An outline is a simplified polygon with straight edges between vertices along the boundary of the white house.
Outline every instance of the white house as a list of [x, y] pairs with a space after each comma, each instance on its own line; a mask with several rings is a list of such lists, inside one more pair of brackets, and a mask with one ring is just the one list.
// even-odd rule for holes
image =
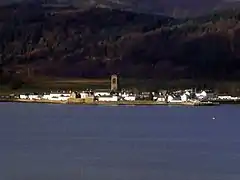
[[66, 101], [70, 98], [69, 97], [63, 96], [58, 96], [60, 97], [53, 96], [52, 98], [51, 96], [49, 100], [53, 100]]
[[42, 97], [42, 99], [44, 99], [48, 100], [50, 98], [50, 94], [44, 94]]
[[81, 99], [84, 99], [88, 97], [89, 95], [89, 94], [85, 92], [82, 92], [80, 93]]
[[22, 99], [28, 99], [28, 95], [20, 95], [19, 98]]
[[72, 94], [66, 93], [52, 93], [50, 94], [44, 95], [43, 94], [42, 99], [51, 100], [56, 100], [65, 101], [69, 99], [71, 95]]
[[122, 93], [119, 93], [119, 97], [120, 96], [123, 98], [129, 95], [125, 92]]
[[181, 100], [182, 102], [186, 102], [188, 100], [188, 96], [185, 92], [182, 96], [181, 94]]
[[125, 96], [123, 99], [127, 101], [135, 101], [136, 100], [136, 96], [130, 95], [129, 96]]
[[167, 97], [167, 102], [171, 102], [173, 100], [173, 96], [169, 95]]
[[36, 100], [42, 99], [40, 97], [40, 95], [32, 94], [28, 94], [30, 95], [20, 95], [19, 98], [22, 99]]
[[195, 94], [197, 98], [201, 100], [207, 98], [207, 94], [206, 91], [201, 91], [203, 92], [197, 93]]
[[157, 97], [156, 101], [161, 102], [165, 102], [166, 101], [166, 97], [162, 95], [158, 96], [160, 97]]
[[59, 96], [64, 97], [70, 97], [71, 94], [69, 93], [51, 93], [50, 96], [53, 97], [61, 97]]
[[110, 92], [94, 92], [94, 96], [96, 97], [97, 96], [110, 96], [111, 95]]
[[213, 92], [210, 90], [204, 90], [199, 93], [197, 93], [195, 94], [198, 99], [200, 100], [208, 98], [213, 99], [216, 97], [214, 93], [215, 92]]
[[98, 101], [105, 101], [110, 102], [114, 102], [118, 101], [118, 96], [99, 96], [98, 99]]
[[188, 97], [189, 96], [191, 95], [190, 91], [185, 90], [185, 91], [184, 95], [185, 93]]
[[167, 98], [167, 102], [177, 103], [182, 102], [181, 98], [178, 98], [171, 95], [168, 95]]
[[28, 95], [28, 98], [31, 100], [40, 100], [41, 99], [39, 95]]
[[218, 99], [223, 100], [236, 100], [240, 99], [239, 97], [227, 96], [222, 96], [224, 95], [220, 96], [222, 95], [218, 96]]

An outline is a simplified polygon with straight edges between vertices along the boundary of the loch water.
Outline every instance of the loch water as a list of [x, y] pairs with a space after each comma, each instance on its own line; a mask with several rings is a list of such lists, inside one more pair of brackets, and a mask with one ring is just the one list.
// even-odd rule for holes
[[0, 103], [0, 180], [7, 180], [240, 180], [240, 106], [234, 105], [229, 105], [206, 107], [156, 106], [91, 106], [12, 103]]

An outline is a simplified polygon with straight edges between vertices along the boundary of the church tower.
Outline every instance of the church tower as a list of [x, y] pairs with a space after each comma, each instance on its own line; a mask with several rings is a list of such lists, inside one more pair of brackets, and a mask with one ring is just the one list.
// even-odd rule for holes
[[112, 75], [111, 78], [111, 91], [115, 92], [118, 91], [118, 79], [117, 75]]

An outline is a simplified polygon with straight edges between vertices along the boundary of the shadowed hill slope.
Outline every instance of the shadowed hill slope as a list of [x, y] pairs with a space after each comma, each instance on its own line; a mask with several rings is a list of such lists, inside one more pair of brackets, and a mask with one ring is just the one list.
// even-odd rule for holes
[[[113, 73], [117, 73], [124, 77], [168, 79], [184, 79], [188, 78], [199, 79], [238, 79], [240, 76], [240, 14], [238, 10], [219, 12], [203, 17], [181, 20], [177, 20], [169, 17], [154, 15], [142, 14], [112, 9], [94, 8], [83, 11], [73, 8], [44, 8], [40, 6], [26, 4], [20, 7], [14, 7], [12, 6], [0, 11], [0, 47], [2, 67], [1, 74], [14, 74], [20, 77], [26, 77], [27, 73], [31, 77], [42, 75], [66, 77], [105, 77]], [[32, 11], [25, 11], [30, 8]]]

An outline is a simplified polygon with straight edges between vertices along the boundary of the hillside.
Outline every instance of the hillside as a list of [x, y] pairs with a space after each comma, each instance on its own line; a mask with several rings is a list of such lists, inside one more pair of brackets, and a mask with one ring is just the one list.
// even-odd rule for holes
[[0, 36], [1, 42], [0, 47], [2, 66], [2, 77], [12, 75], [23, 78], [28, 76], [32, 78], [43, 75], [59, 77], [105, 77], [113, 73], [118, 73], [123, 77], [169, 79], [215, 79], [222, 80], [240, 78], [240, 25], [239, 21], [240, 15], [240, 11], [224, 11], [202, 17], [183, 20], [178, 20], [164, 16], [141, 14], [125, 11], [110, 9], [98, 8], [94, 8], [83, 11], [73, 8], [45, 8], [37, 5], [23, 4], [20, 6], [13, 6], [3, 7], [0, 12]]

